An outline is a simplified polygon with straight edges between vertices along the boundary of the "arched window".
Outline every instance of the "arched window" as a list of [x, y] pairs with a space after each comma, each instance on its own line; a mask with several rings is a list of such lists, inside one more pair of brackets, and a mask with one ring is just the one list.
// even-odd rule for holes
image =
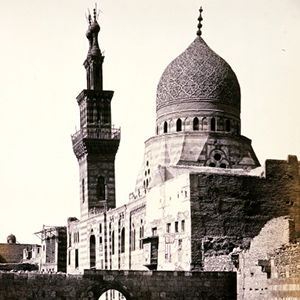
[[193, 129], [194, 131], [198, 131], [199, 129], [199, 120], [196, 116], [193, 120]]
[[164, 123], [164, 133], [167, 133], [168, 131], [168, 125], [166, 121]]
[[227, 119], [226, 122], [226, 132], [230, 132], [231, 128], [230, 130], [230, 120]]
[[224, 131], [224, 121], [221, 117], [219, 120], [218, 118], [217, 125], [217, 130], [220, 131]]
[[95, 248], [96, 250], [95, 243], [95, 237], [96, 236], [92, 235], [90, 237], [90, 268], [94, 268], [96, 265], [96, 257]]
[[124, 253], [125, 251], [125, 228], [122, 228], [121, 235], [121, 253]]
[[211, 120], [211, 124], [210, 129], [211, 131], [215, 131], [216, 127], [215, 129], [216, 125], [215, 127], [216, 124], [214, 116]]
[[202, 121], [202, 130], [205, 131], [207, 130], [207, 126], [208, 122], [207, 124], [207, 118], [203, 118]]
[[178, 119], [176, 123], [176, 131], [178, 132], [182, 131], [182, 123], [181, 119]]
[[97, 185], [97, 193], [98, 199], [103, 200], [105, 200], [106, 197], [105, 192], [105, 180], [103, 176], [101, 176], [98, 178]]
[[82, 201], [84, 204], [85, 200], [85, 186], [84, 179], [82, 179]]
[[113, 230], [111, 237], [111, 245], [112, 249], [111, 250], [113, 256], [115, 253], [115, 241], [114, 232]]

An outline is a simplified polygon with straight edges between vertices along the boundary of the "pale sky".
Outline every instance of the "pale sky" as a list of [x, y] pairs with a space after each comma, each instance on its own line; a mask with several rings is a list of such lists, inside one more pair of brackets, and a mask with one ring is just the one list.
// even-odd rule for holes
[[[155, 108], [156, 86], [165, 67], [176, 57], [189, 46], [196, 36], [199, 6], [203, 6], [203, 19], [202, 36], [208, 45], [231, 65], [239, 80], [242, 94], [242, 134], [251, 139], [255, 152], [262, 165], [266, 159], [286, 159], [289, 153], [300, 157], [300, 113], [300, 0], [104, 0], [97, 4], [102, 12], [98, 18], [101, 29], [99, 36], [100, 48], [105, 51], [104, 72], [104, 89], [115, 91], [112, 103], [112, 113], [113, 123], [121, 127], [121, 142], [116, 161], [116, 189], [118, 206], [128, 202], [128, 194], [134, 190], [135, 180], [143, 157], [144, 141], [155, 133]], [[93, 9], [95, 1], [85, 0], [0, 0], [0, 34], [1, 38], [0, 73], [1, 90], [0, 127], [1, 140], [0, 223], [0, 243], [6, 242], [6, 237], [12, 232], [20, 243], [40, 243], [33, 233], [42, 229], [43, 224], [65, 226], [69, 216], [79, 217], [79, 181], [77, 161], [73, 153], [70, 135], [75, 133], [75, 126], [79, 127], [79, 112], [76, 97], [86, 86], [84, 64], [89, 44], [85, 36], [87, 25], [85, 17], [88, 8]]]

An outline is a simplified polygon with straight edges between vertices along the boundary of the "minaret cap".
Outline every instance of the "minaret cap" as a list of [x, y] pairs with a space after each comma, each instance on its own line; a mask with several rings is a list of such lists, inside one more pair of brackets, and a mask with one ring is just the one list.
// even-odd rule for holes
[[203, 12], [202, 5], [199, 10], [200, 14], [198, 18], [198, 27], [197, 25], [198, 29], [197, 34], [199, 36], [201, 36], [202, 32], [201, 31], [202, 26], [201, 21], [203, 20], [202, 15], [202, 10]]
[[88, 56], [92, 55], [93, 56], [101, 56], [101, 53], [98, 42], [98, 34], [100, 30], [100, 27], [97, 21], [97, 12], [96, 8], [94, 9], [93, 10], [93, 21], [92, 18], [90, 11], [89, 12], [87, 19], [88, 21], [89, 27], [86, 33], [86, 36], [89, 41], [89, 47]]

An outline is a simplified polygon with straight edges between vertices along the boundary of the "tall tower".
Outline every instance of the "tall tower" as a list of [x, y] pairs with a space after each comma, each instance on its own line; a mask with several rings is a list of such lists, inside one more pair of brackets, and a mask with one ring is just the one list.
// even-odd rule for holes
[[98, 34], [100, 30], [96, 15], [95, 8], [93, 19], [89, 14], [89, 27], [87, 31], [86, 36], [89, 42], [89, 50], [84, 65], [86, 71], [87, 89], [85, 89], [76, 97], [80, 111], [80, 130], [75, 133], [72, 137], [73, 150], [78, 160], [80, 172], [80, 200], [81, 220], [85, 219], [92, 213], [101, 211], [105, 211], [111, 208], [115, 208], [115, 156], [117, 152], [120, 140], [120, 130], [113, 127], [111, 123], [111, 102], [113, 95], [113, 91], [107, 91], [103, 90], [103, 77], [102, 66], [104, 57], [99, 47], [98, 40]]

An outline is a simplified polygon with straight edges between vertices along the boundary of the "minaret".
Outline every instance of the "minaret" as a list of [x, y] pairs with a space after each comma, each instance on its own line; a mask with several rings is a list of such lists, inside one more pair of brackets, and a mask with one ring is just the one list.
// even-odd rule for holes
[[84, 65], [87, 77], [87, 89], [85, 89], [76, 97], [80, 111], [80, 130], [75, 133], [72, 137], [73, 150], [78, 160], [80, 172], [80, 198], [81, 220], [85, 219], [90, 215], [98, 212], [107, 210], [115, 207], [115, 156], [117, 152], [120, 140], [120, 130], [113, 127], [111, 123], [111, 102], [114, 91], [103, 91], [103, 79], [102, 66], [104, 57], [99, 47], [98, 40], [98, 35], [100, 27], [97, 21], [97, 16], [95, 8], [94, 13], [93, 20], [90, 13], [88, 17], [89, 25], [86, 35], [89, 41], [89, 50]]

